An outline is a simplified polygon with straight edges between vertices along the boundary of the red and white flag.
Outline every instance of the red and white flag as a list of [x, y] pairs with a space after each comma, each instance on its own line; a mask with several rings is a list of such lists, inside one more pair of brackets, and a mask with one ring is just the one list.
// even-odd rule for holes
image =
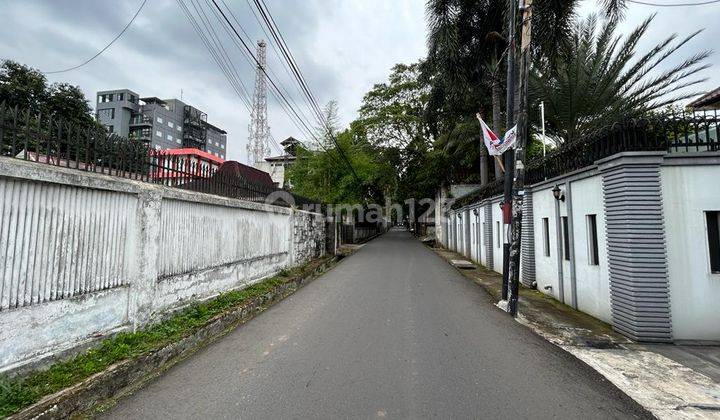
[[502, 155], [507, 150], [514, 147], [517, 136], [517, 126], [513, 127], [505, 133], [504, 137], [501, 139], [493, 132], [483, 120], [479, 114], [476, 115], [481, 125], [485, 145], [487, 148], [490, 155]]

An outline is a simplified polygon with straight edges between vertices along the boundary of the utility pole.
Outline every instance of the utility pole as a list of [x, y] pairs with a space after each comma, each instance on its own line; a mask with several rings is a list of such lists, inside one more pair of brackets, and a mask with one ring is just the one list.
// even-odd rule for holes
[[529, 136], [528, 117], [528, 92], [530, 59], [532, 4], [532, 0], [521, 0], [521, 8], [523, 12], [520, 69], [519, 109], [518, 122], [518, 134], [515, 157], [515, 175], [513, 184], [512, 217], [512, 240], [510, 246], [510, 255], [509, 274], [510, 286], [508, 302], [508, 312], [514, 317], [517, 313], [519, 286], [520, 254], [522, 231], [522, 209], [525, 190], [524, 175], [525, 151]]
[[[507, 56], [506, 127], [506, 131], [514, 125], [515, 81], [515, 44], [516, 22], [516, 7], [515, 0], [508, 0], [508, 19], [507, 26], [508, 28], [507, 39], [509, 43], [508, 47]], [[502, 204], [503, 226], [505, 232], [510, 226], [511, 221], [510, 214], [510, 209], [512, 198], [512, 189], [514, 166], [514, 150], [510, 149], [503, 154], [505, 175], [504, 184], [504, 199]], [[502, 300], [508, 301], [510, 244], [505, 242], [503, 238], [503, 271]], [[504, 234], [500, 235], [504, 238]]]

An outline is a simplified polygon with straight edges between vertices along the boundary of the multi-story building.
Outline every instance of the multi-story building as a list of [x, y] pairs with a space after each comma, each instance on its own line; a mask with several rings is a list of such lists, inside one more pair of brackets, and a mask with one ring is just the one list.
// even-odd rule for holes
[[105, 126], [110, 133], [147, 142], [150, 147], [157, 149], [196, 148], [224, 160], [227, 152], [227, 132], [207, 122], [207, 114], [177, 99], [162, 99], [155, 97], [141, 97], [136, 93], [127, 89], [98, 91], [96, 109], [98, 121]]

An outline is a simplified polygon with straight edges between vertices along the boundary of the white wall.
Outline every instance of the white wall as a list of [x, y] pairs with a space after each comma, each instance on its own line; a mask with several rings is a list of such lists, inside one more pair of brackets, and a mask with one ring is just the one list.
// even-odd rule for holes
[[[549, 186], [542, 189], [533, 189], [532, 193], [533, 207], [533, 223], [535, 230], [534, 234], [535, 250], [535, 262], [537, 290], [548, 295], [552, 296], [556, 299], [561, 300], [558, 275], [558, 261], [557, 242], [559, 235], [556, 228], [556, 224], [555, 205], [556, 201], [551, 190], [553, 186]], [[549, 256], [546, 256], [544, 252], [543, 235], [543, 218], [548, 218], [549, 248]]]
[[282, 164], [276, 164], [274, 165], [269, 162], [265, 161], [263, 162], [257, 162], [253, 164], [253, 167], [269, 174], [273, 182], [276, 183], [279, 188], [284, 188], [285, 166]]
[[[483, 252], [482, 245], [483, 247], [482, 234], [482, 212], [480, 207], [474, 207], [471, 211], [471, 216], [473, 223], [472, 232], [474, 240], [472, 251], [472, 260], [477, 262], [481, 262]], [[476, 212], [478, 214], [473, 214]]]
[[258, 281], [286, 267], [300, 264], [324, 252], [324, 220], [322, 215], [187, 191], [7, 158], [0, 158], [0, 285], [0, 373], [30, 364], [112, 332], [140, 327], [155, 320], [168, 310]]
[[485, 266], [487, 266], [488, 262], [487, 250], [485, 242], [485, 238], [487, 226], [485, 226], [485, 218], [486, 206], [483, 205], [478, 207], [478, 218], [480, 226], [479, 243], [480, 253], [480, 257], [479, 261]]
[[[673, 340], [720, 340], [720, 274], [711, 274], [705, 211], [720, 211], [720, 182], [714, 181], [720, 178], [720, 154], [697, 154], [665, 155], [661, 171], [662, 193], [667, 253]], [[572, 305], [571, 263], [562, 256], [562, 242], [558, 251], [558, 240], [562, 239], [555, 212], [556, 201], [551, 190], [557, 185], [566, 193], [566, 183], [570, 180], [570, 198], [572, 202], [572, 241], [578, 309], [608, 323], [612, 322], [609, 274], [602, 178], [595, 168], [591, 167], [550, 183], [532, 186], [533, 217], [535, 249], [535, 269], [537, 290]], [[493, 234], [492, 239], [494, 272], [502, 273], [502, 246], [497, 245], [498, 225], [503, 232], [500, 197], [495, 197], [491, 205]], [[596, 214], [599, 265], [590, 265], [589, 260], [587, 215]], [[473, 246], [473, 259], [477, 259], [476, 248], [482, 247], [480, 262], [487, 267], [484, 240], [484, 225], [479, 239]], [[543, 217], [549, 221], [549, 256], [544, 256]], [[567, 201], [559, 203], [559, 217], [567, 216]], [[563, 291], [560, 290], [558, 258], [562, 264]], [[479, 207], [478, 217], [482, 226], [486, 206]], [[458, 211], [465, 211], [481, 203], [474, 204]]]
[[666, 222], [665, 227], [668, 261], [672, 326], [674, 340], [705, 340], [720, 341], [720, 274], [711, 274], [710, 269], [707, 229], [704, 211], [711, 210], [720, 211], [720, 165], [699, 165], [697, 166], [662, 166], [661, 177], [663, 196], [663, 209]]
[[[500, 200], [498, 199], [491, 202], [493, 243], [493, 249], [494, 271], [503, 274], [503, 243], [507, 242], [505, 225], [503, 224], [502, 211], [499, 204]], [[498, 244], [498, 235], [500, 235], [500, 244]]]
[[[578, 309], [606, 322], [611, 322], [610, 293], [607, 258], [607, 250], [605, 240], [605, 222], [602, 186], [602, 180], [600, 176], [589, 177], [571, 183], [576, 280], [577, 286], [577, 299]], [[590, 265], [589, 255], [588, 225], [586, 216], [592, 214], [596, 215], [599, 265]]]

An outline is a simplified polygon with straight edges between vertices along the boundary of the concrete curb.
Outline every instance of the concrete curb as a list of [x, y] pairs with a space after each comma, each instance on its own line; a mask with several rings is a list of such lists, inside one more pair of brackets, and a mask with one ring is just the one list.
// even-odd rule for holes
[[90, 412], [100, 405], [126, 393], [129, 389], [136, 390], [154, 376], [161, 373], [205, 346], [220, 338], [256, 316], [271, 306], [281, 301], [336, 265], [340, 260], [336, 257], [330, 257], [313, 269], [279, 286], [265, 295], [252, 299], [241, 306], [235, 308], [228, 312], [218, 315], [189, 336], [148, 354], [114, 364], [105, 370], [89, 377], [79, 383], [48, 396], [15, 414], [11, 415], [8, 419], [64, 419]]

